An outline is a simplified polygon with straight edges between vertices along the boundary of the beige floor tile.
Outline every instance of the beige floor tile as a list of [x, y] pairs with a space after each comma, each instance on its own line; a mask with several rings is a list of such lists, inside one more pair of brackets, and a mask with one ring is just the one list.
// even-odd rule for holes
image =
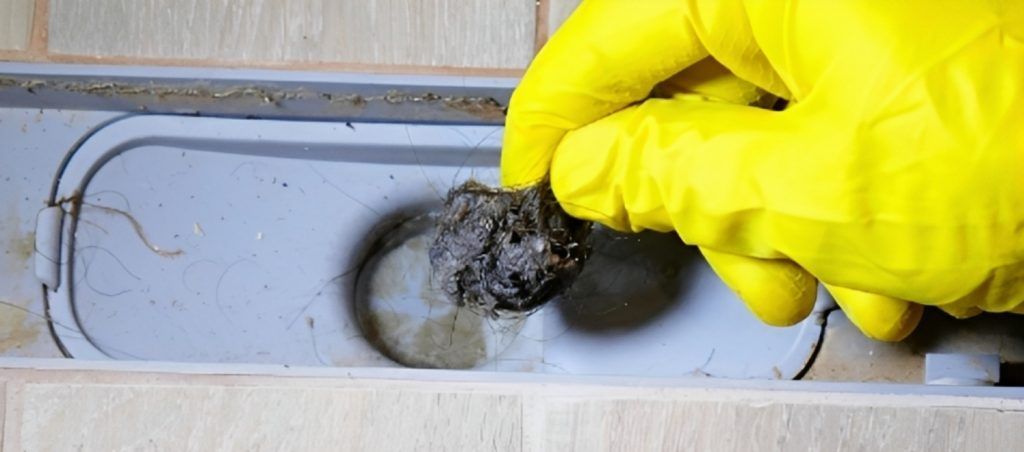
[[22, 50], [28, 47], [34, 6], [34, 0], [0, 0], [0, 50]]
[[522, 433], [520, 397], [515, 395], [417, 391], [413, 390], [377, 391], [371, 389], [185, 386], [112, 386], [81, 384], [27, 384], [23, 391], [24, 405], [21, 428], [22, 447], [26, 450], [426, 450], [474, 450], [483, 438], [493, 441], [494, 450], [520, 450]]
[[582, 451], [607, 450], [726, 450], [747, 451], [770, 450], [865, 450], [931, 451], [940, 450], [1004, 450], [1011, 445], [1024, 443], [1024, 412], [1002, 413], [997, 410], [964, 411], [942, 407], [926, 406], [919, 407], [831, 404], [823, 396], [820, 404], [794, 404], [773, 402], [747, 403], [729, 400], [595, 400], [549, 399], [546, 403], [544, 434], [533, 435], [541, 440], [527, 445], [530, 450]]
[[[412, 373], [379, 375], [384, 378], [271, 376], [233, 374], [203, 375], [170, 373], [171, 364], [119, 363], [129, 371], [0, 369], [0, 381], [7, 380], [7, 420], [4, 426], [4, 445], [12, 450], [546, 450], [866, 450], [930, 451], [935, 450], [1012, 450], [1024, 441], [1024, 402], [1016, 398], [910, 394], [820, 392], [780, 389], [755, 389], [594, 384], [585, 381], [497, 383], [446, 381], [433, 371], [417, 372], [428, 380], [416, 381]], [[157, 373], [140, 371], [148, 367], [164, 369]]]
[[340, 62], [361, 64], [439, 66], [482, 68], [522, 68], [532, 56], [535, 18], [535, 0], [90, 0], [51, 0], [49, 37], [50, 51], [61, 54], [158, 58], [163, 59], [210, 59], [231, 62]]

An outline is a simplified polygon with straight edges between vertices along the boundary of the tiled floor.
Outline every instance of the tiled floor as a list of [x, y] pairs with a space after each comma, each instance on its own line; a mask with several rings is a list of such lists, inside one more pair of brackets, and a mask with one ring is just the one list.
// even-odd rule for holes
[[580, 0], [349, 0], [335, 1], [313, 0], [90, 0], [5, 0], [0, 3], [0, 60], [220, 66], [239, 66], [389, 72], [463, 73], [504, 75], [517, 74], [528, 64], [535, 50]]
[[1010, 398], [872, 393], [812, 392], [793, 389], [756, 389], [598, 384], [589, 381], [515, 382], [458, 381], [431, 371], [404, 372], [403, 376], [335, 375], [326, 378], [232, 374], [202, 375], [140, 369], [133, 371], [71, 370], [62, 362], [62, 370], [0, 369], [0, 422], [2, 447], [12, 450], [261, 450], [265, 449], [326, 450], [748, 450], [1009, 450], [1024, 441], [1024, 401]]
[[0, 50], [22, 50], [28, 47], [30, 36], [34, 5], [33, 0], [5, 0], [0, 3]]

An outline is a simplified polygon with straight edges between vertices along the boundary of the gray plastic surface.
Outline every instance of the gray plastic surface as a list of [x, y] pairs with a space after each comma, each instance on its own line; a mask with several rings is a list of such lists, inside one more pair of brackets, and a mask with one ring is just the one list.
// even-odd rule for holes
[[[143, 115], [113, 123], [92, 136], [75, 152], [60, 176], [56, 199], [83, 199], [81, 211], [72, 216], [71, 203], [64, 203], [59, 286], [48, 298], [57, 335], [68, 352], [76, 358], [346, 366], [397, 366], [365, 339], [353, 309], [356, 276], [372, 241], [394, 223], [437, 206], [450, 185], [472, 177], [494, 184], [502, 129], [496, 127], [270, 121]], [[602, 246], [575, 291], [529, 318], [509, 348], [478, 367], [485, 370], [658, 377], [698, 375], [738, 378], [788, 379], [797, 375], [812, 356], [821, 331], [820, 313], [832, 303], [821, 291], [815, 314], [794, 328], [772, 328], [759, 323], [709, 269], [700, 256], [673, 237], [647, 234], [639, 237], [612, 237]], [[647, 258], [656, 249], [661, 257]]]
[[931, 385], [991, 386], [1000, 382], [1000, 356], [995, 354], [987, 354], [927, 353], [925, 357], [925, 383]]

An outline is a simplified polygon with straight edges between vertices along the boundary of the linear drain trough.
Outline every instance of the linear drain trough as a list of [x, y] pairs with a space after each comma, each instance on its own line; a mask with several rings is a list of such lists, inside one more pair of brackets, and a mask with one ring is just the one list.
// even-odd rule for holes
[[[496, 184], [501, 127], [251, 120], [152, 115], [130, 117], [102, 128], [75, 149], [57, 179], [53, 206], [41, 214], [37, 234], [37, 272], [46, 286], [55, 335], [69, 354], [76, 358], [360, 367], [401, 366], [582, 374], [665, 377], [703, 375], [738, 378], [793, 378], [811, 357], [821, 330], [817, 315], [789, 329], [761, 325], [712, 273], [701, 257], [670, 234], [621, 235], [600, 229], [590, 236], [594, 253], [573, 288], [526, 319], [499, 321], [478, 317], [451, 304], [431, 288], [426, 253], [436, 211], [449, 188], [471, 178]], [[829, 303], [822, 295], [818, 313]]]

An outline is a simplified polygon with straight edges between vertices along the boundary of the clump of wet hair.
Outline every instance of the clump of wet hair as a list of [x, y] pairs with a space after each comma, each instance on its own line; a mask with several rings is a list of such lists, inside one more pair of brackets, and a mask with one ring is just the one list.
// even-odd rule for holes
[[581, 271], [588, 254], [586, 243], [592, 227], [591, 223], [570, 217], [558, 204], [547, 181], [519, 190], [496, 189], [472, 180], [449, 191], [437, 223], [436, 234], [429, 252], [433, 283], [457, 304], [480, 314], [496, 318], [529, 314], [569, 287]]

